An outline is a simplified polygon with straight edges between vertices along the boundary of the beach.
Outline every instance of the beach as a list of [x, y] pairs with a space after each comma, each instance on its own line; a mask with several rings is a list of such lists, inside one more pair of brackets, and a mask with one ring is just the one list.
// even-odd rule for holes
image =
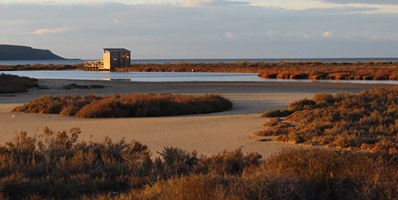
[[[365, 89], [394, 87], [394, 85], [380, 84], [325, 83], [316, 81], [308, 83], [251, 83], [235, 82], [231, 83], [215, 82], [206, 82], [152, 83], [120, 81], [89, 81], [40, 79], [39, 84], [43, 89], [32, 88], [26, 93], [18, 93], [14, 95], [0, 96], [0, 122], [1, 132], [0, 143], [4, 144], [12, 139], [17, 132], [25, 131], [30, 135], [42, 133], [45, 127], [58, 131], [67, 130], [76, 127], [81, 129], [80, 140], [87, 140], [102, 141], [106, 136], [115, 141], [124, 138], [128, 140], [136, 140], [148, 146], [154, 157], [166, 147], [178, 147], [188, 151], [196, 151], [200, 154], [211, 155], [227, 150], [234, 150], [240, 148], [245, 152], [257, 152], [266, 157], [284, 148], [295, 147], [306, 147], [306, 146], [275, 142], [258, 142], [259, 137], [251, 135], [255, 130], [260, 130], [262, 125], [267, 119], [259, 117], [259, 114], [269, 109], [281, 108], [296, 100], [304, 98], [310, 98], [317, 93], [358, 92]], [[14, 107], [30, 101], [37, 97], [44, 95], [75, 95], [96, 94], [101, 95], [124, 94], [130, 93], [158, 93], [193, 94], [219, 94], [231, 100], [234, 104], [233, 109], [225, 112], [197, 115], [162, 117], [112, 119], [87, 119], [57, 115], [10, 112]], [[104, 89], [79, 89], [65, 90], [61, 87], [73, 83], [84, 85], [104, 85]]]

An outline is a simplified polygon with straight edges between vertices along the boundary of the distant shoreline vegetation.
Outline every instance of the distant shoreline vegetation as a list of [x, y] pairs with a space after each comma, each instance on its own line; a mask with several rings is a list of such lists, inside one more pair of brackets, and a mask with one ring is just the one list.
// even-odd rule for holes
[[60, 114], [68, 116], [76, 116], [84, 118], [119, 118], [138, 117], [165, 116], [212, 113], [213, 112], [219, 112], [231, 109], [233, 105], [231, 101], [218, 95], [207, 94], [203, 95], [185, 95], [163, 94], [132, 94], [128, 95], [100, 96], [91, 95], [81, 96], [43, 96], [21, 106], [16, 107], [13, 111], [18, 112], [53, 114]]
[[[306, 62], [235, 62], [203, 63], [187, 62], [155, 64], [144, 64], [146, 63], [133, 64], [128, 67], [123, 67], [114, 69], [115, 72], [211, 72], [258, 73], [260, 77], [270, 79], [296, 79], [319, 80], [398, 80], [398, 62], [385, 62], [381, 61], [359, 62], [325, 62], [310, 61]], [[49, 64], [51, 65], [35, 64], [33, 65], [0, 65], [0, 71], [38, 70], [84, 70], [83, 64], [65, 65]]]

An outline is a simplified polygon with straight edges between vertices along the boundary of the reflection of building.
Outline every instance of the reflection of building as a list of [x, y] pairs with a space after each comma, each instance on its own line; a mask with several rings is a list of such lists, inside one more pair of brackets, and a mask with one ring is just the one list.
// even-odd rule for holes
[[131, 51], [128, 50], [123, 48], [104, 48], [103, 59], [103, 70], [106, 70], [113, 71], [111, 70], [117, 67], [126, 67], [130, 66], [130, 62], [131, 58], [130, 53], [131, 55]]

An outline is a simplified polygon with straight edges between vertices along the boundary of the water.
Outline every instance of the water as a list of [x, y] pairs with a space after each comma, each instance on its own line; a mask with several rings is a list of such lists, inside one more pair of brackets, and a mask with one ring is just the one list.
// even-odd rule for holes
[[[270, 59], [265, 58], [261, 59], [137, 59], [131, 60], [131, 63], [136, 64], [153, 64], [176, 63], [188, 62], [191, 63], [218, 63], [222, 62], [226, 63], [235, 62], [263, 62], [267, 63], [272, 62], [307, 62], [311, 61], [330, 62], [334, 62], [338, 63], [345, 62], [352, 62], [350, 63], [359, 62], [379, 61], [388, 62], [398, 62], [398, 58], [298, 58], [276, 59]], [[4, 61], [0, 60], [0, 65], [24, 65], [31, 64], [29, 65], [38, 64], [53, 64], [68, 65], [79, 64], [83, 63], [83, 60], [77, 59], [69, 59], [65, 60], [35, 60], [13, 61], [14, 60], [8, 61]]]
[[239, 73], [209, 73], [173, 72], [110, 72], [88, 71], [0, 71], [0, 73], [9, 74], [34, 78], [41, 79], [58, 79], [81, 80], [121, 80], [137, 82], [206, 82], [256, 82], [261, 81], [261, 78], [257, 77], [257, 74]]
[[109, 72], [87, 71], [79, 71], [72, 70], [68, 71], [0, 71], [0, 73], [22, 76], [40, 79], [58, 79], [81, 80], [117, 80], [137, 82], [287, 82], [317, 82], [340, 83], [349, 83], [372, 84], [398, 84], [398, 81], [367, 81], [323, 80], [299, 80], [277, 79], [266, 79], [258, 77], [256, 73], [213, 73], [169, 72]]

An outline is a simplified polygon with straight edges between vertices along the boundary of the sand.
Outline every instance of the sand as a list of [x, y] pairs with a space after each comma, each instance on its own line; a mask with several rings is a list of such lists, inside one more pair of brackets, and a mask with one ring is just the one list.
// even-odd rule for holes
[[[297, 147], [308, 147], [277, 142], [258, 142], [259, 137], [250, 134], [257, 130], [261, 130], [261, 126], [267, 119], [258, 117], [260, 113], [268, 109], [283, 108], [291, 102], [299, 99], [312, 97], [315, 93], [355, 92], [365, 89], [385, 87], [394, 87], [394, 85], [381, 85], [313, 82], [309, 83], [205, 83], [201, 82], [183, 83], [140, 83], [120, 81], [87, 81], [65, 80], [40, 80], [39, 85], [48, 87], [48, 89], [32, 89], [25, 93], [19, 93], [14, 96], [6, 95], [0, 97], [0, 145], [13, 139], [16, 132], [25, 131], [32, 135], [41, 133], [46, 126], [57, 131], [78, 127], [83, 131], [79, 139], [101, 141], [107, 136], [114, 140], [124, 139], [129, 140], [136, 140], [145, 144], [150, 148], [154, 156], [165, 147], [179, 147], [188, 151], [196, 150], [199, 154], [212, 155], [225, 150], [232, 150], [240, 148], [245, 152], [257, 152], [266, 157], [284, 148]], [[234, 108], [229, 111], [209, 114], [169, 117], [160, 117], [113, 119], [86, 119], [56, 115], [21, 113], [10, 112], [14, 107], [27, 102], [41, 95], [53, 95], [68, 94], [72, 95], [97, 94], [101, 95], [124, 94], [129, 93], [164, 93], [197, 94], [207, 93], [220, 94], [230, 99], [234, 104]], [[84, 89], [62, 90], [62, 86], [71, 83], [83, 85], [97, 84], [106, 86], [104, 89]]]

